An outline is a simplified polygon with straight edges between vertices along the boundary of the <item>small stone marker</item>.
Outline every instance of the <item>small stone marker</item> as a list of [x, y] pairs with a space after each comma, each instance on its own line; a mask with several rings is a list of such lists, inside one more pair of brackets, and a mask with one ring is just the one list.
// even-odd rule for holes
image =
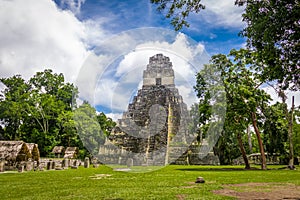
[[27, 161], [26, 164], [26, 171], [32, 171], [33, 169], [33, 162], [31, 161]]
[[39, 165], [38, 167], [39, 171], [44, 171], [44, 166], [43, 165]]
[[18, 172], [22, 173], [23, 171], [24, 173], [24, 165], [20, 164], [18, 168]]
[[194, 182], [197, 183], [205, 183], [205, 181], [203, 177], [197, 177], [196, 181]]
[[55, 161], [52, 161], [51, 168], [51, 169], [55, 169], [55, 165], [56, 165]]
[[70, 161], [68, 158], [63, 159], [65, 160], [65, 163], [64, 167], [67, 168], [69, 167]]
[[132, 167], [133, 165], [133, 159], [132, 158], [128, 158], [127, 162], [126, 163], [128, 168]]
[[49, 170], [51, 169], [51, 161], [49, 161], [48, 163], [47, 161], [46, 169]]
[[62, 167], [64, 168], [68, 168], [69, 166], [69, 162], [68, 158], [65, 158], [62, 162]]
[[89, 168], [90, 162], [89, 158], [87, 157], [85, 157], [84, 162], [84, 168]]
[[33, 167], [34, 171], [37, 171], [38, 167], [38, 162], [37, 161], [33, 161]]
[[0, 162], [0, 172], [4, 172], [5, 171], [4, 167], [5, 165], [5, 161], [3, 160], [1, 161]]

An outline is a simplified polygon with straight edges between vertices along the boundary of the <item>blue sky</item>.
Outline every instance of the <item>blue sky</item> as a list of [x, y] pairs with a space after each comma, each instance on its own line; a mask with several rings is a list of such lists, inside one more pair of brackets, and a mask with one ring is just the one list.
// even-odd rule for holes
[[[163, 13], [158, 12], [155, 5], [150, 3], [150, 0], [126, 0], [128, 1], [113, 0], [109, 1], [105, 0], [86, 0], [79, 4], [80, 0], [75, 1], [55, 0], [56, 3], [61, 9], [70, 10], [75, 13], [77, 18], [82, 21], [89, 20], [99, 21], [103, 29], [113, 34], [132, 29], [143, 27], [162, 27], [170, 29], [174, 29], [170, 24], [170, 20], [165, 18]], [[243, 26], [241, 19], [242, 8], [234, 6], [234, 1], [228, 0], [224, 3], [219, 0], [212, 3], [207, 1], [207, 9], [202, 11], [198, 14], [192, 14], [188, 19], [191, 25], [189, 28], [183, 28], [182, 32], [186, 34], [195, 40], [204, 43], [209, 54], [222, 53], [228, 53], [233, 48], [239, 48], [243, 46], [245, 42], [244, 38], [238, 36], [239, 31], [241, 31]], [[220, 9], [216, 6], [219, 5]]]
[[[20, 73], [26, 80], [39, 71], [50, 68], [55, 72], [64, 74], [66, 81], [75, 83], [79, 88], [81, 99], [86, 99], [101, 111], [104, 111], [112, 117], [119, 117], [132, 97], [141, 86], [142, 71], [146, 68], [149, 57], [157, 53], [163, 53], [170, 57], [174, 68], [179, 91], [189, 105], [196, 100], [193, 90], [195, 74], [199, 69], [199, 65], [208, 62], [209, 56], [218, 53], [226, 54], [233, 48], [239, 49], [245, 45], [245, 39], [238, 36], [243, 27], [242, 16], [243, 8], [234, 6], [234, 0], [202, 0], [207, 8], [198, 14], [193, 14], [189, 17], [190, 27], [184, 29], [179, 32], [174, 32], [169, 19], [165, 19], [163, 14], [156, 11], [156, 6], [151, 4], [149, 0], [132, 0], [126, 1], [114, 0], [0, 0], [0, 71], [1, 77], [7, 77]], [[4, 87], [0, 85], [0, 89]]]

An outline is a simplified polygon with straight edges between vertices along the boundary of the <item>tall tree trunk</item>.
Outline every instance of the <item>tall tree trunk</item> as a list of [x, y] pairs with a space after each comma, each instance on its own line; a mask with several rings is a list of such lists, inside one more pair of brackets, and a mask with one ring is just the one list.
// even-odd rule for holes
[[252, 145], [252, 141], [250, 127], [249, 125], [247, 128], [247, 131], [248, 140], [249, 150], [251, 154], [252, 152], [252, 147], [253, 149]]
[[289, 145], [289, 166], [287, 166], [291, 169], [294, 169], [295, 168], [294, 165], [294, 159], [293, 142], [293, 119], [294, 103], [294, 95], [292, 98], [292, 102], [291, 113], [289, 117], [289, 125], [288, 129]]
[[266, 165], [266, 158], [263, 146], [262, 140], [260, 134], [260, 132], [257, 126], [257, 121], [256, 114], [253, 112], [251, 112], [251, 117], [253, 126], [257, 137], [260, 151], [261, 155], [261, 169], [265, 170], [266, 168], [267, 170]]
[[293, 135], [292, 131], [293, 133], [292, 127], [293, 129], [293, 120], [294, 102], [294, 95], [292, 98], [292, 103], [291, 114], [289, 114], [287, 105], [286, 103], [287, 97], [284, 92], [285, 91], [280, 90], [278, 95], [282, 98], [282, 101], [285, 105], [285, 110], [286, 120], [288, 120], [288, 131], [289, 149], [289, 162], [288, 166], [290, 169], [294, 169], [294, 160], [293, 143]]
[[237, 133], [237, 137], [241, 153], [242, 153], [242, 155], [245, 165], [245, 169], [250, 169], [250, 166], [246, 153], [243, 143], [241, 136], [241, 134], [239, 133]]

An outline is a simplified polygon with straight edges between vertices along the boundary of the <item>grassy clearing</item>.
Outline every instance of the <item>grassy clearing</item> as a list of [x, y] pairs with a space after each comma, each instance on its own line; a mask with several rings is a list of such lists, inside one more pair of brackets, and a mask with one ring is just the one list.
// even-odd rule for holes
[[[290, 183], [300, 185], [300, 170], [279, 170], [279, 166], [270, 167], [272, 170], [263, 171], [259, 170], [243, 170], [242, 166], [178, 166], [172, 165], [156, 171], [145, 173], [139, 173], [117, 172], [106, 166], [102, 166], [95, 168], [72, 170], [34, 172], [16, 173], [6, 173], [0, 174], [0, 192], [2, 200], [7, 199], [88, 199], [231, 199], [227, 197], [215, 195], [210, 191], [221, 189], [223, 184], [245, 183], [252, 182], [265, 182]], [[193, 184], [198, 176], [202, 176], [207, 182], [203, 184]]]

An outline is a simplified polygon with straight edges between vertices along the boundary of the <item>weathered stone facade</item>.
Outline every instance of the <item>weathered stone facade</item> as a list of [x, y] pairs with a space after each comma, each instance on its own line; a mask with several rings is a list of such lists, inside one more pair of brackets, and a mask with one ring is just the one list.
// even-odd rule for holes
[[119, 119], [116, 127], [112, 132], [105, 144], [100, 147], [99, 152], [99, 159], [106, 164], [120, 164], [125, 165], [132, 161], [134, 165], [163, 165], [171, 163], [177, 163], [178, 158], [182, 155], [186, 155], [189, 146], [195, 138], [195, 135], [191, 134], [188, 129], [189, 121], [189, 114], [187, 109], [187, 105], [183, 102], [183, 99], [175, 85], [174, 80], [174, 71], [169, 58], [158, 53], [149, 59], [149, 63], [143, 73], [143, 86], [137, 93], [132, 102], [128, 105], [128, 109], [123, 114], [122, 119]]
[[157, 54], [149, 59], [149, 64], [147, 65], [147, 69], [144, 71], [143, 76], [143, 86], [163, 85], [169, 88], [175, 88], [174, 79], [174, 72], [172, 68], [172, 63], [171, 63], [169, 58], [164, 56], [161, 54]]

